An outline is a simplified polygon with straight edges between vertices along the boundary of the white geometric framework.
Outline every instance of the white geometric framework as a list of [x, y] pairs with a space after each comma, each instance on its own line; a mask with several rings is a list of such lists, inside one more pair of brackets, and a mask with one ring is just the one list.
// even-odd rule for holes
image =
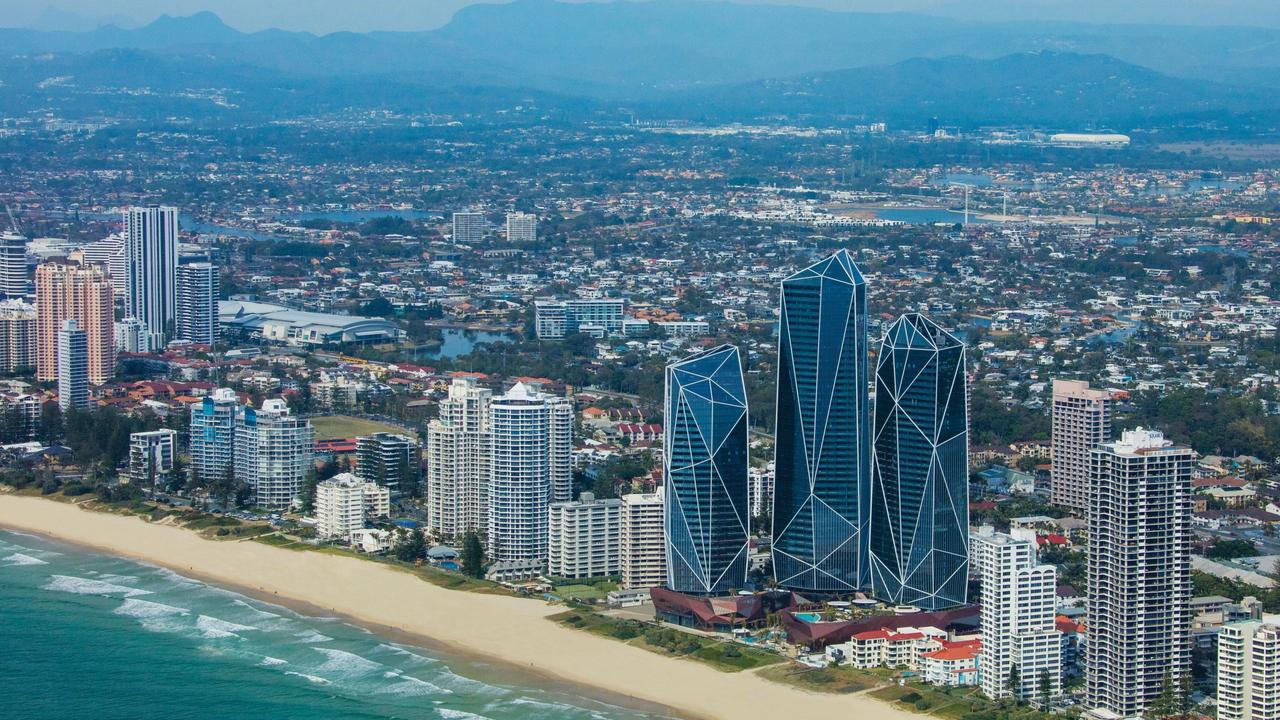
[[968, 461], [967, 393], [964, 344], [918, 313], [902, 316], [886, 333], [877, 362], [871, 482], [870, 549], [871, 586], [877, 598], [933, 610], [963, 605], [967, 599], [968, 551]]
[[782, 281], [777, 400], [775, 487], [772, 517], [774, 575], [780, 586], [802, 591], [846, 594], [866, 587], [866, 529], [869, 497], [869, 452], [865, 281], [849, 253], [843, 249]]
[[740, 356], [736, 347], [723, 345], [670, 365], [666, 374], [664, 466], [667, 498], [665, 524], [668, 588], [678, 592], [706, 595], [724, 593], [745, 586], [748, 556], [747, 439], [747, 403]]

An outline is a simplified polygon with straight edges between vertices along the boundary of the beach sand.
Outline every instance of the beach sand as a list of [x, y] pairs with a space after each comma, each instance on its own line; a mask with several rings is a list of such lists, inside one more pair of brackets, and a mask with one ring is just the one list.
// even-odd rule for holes
[[818, 694], [765, 680], [750, 673], [724, 673], [692, 661], [668, 658], [612, 640], [561, 626], [546, 618], [565, 608], [529, 599], [447, 590], [382, 564], [336, 555], [282, 549], [251, 541], [211, 541], [178, 527], [152, 524], [138, 518], [84, 510], [71, 504], [30, 497], [0, 494], [0, 527], [38, 533], [108, 553], [134, 558], [279, 602], [301, 603], [310, 612], [331, 612], [373, 629], [386, 628], [563, 682], [601, 690], [600, 699], [631, 698], [644, 705], [665, 707], [680, 715], [695, 718], [743, 718], [780, 714], [784, 717], [857, 717], [861, 720], [904, 720], [922, 717], [868, 697]]

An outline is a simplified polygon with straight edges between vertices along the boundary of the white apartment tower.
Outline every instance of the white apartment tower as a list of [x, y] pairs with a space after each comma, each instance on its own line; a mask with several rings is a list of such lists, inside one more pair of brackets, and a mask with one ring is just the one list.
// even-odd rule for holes
[[228, 388], [220, 388], [191, 406], [190, 437], [189, 445], [191, 477], [197, 484], [206, 485], [224, 477], [228, 471], [235, 472], [236, 451], [236, 432], [245, 411], [234, 391]]
[[237, 477], [254, 490], [255, 503], [258, 507], [282, 510], [290, 507], [299, 496], [307, 471], [313, 467], [315, 432], [309, 420], [293, 415], [283, 399], [270, 399], [265, 401], [260, 409], [246, 408], [236, 429], [235, 440], [235, 464]]
[[64, 320], [57, 336], [58, 398], [59, 406], [63, 411], [88, 409], [90, 405], [89, 390], [88, 344], [86, 332], [79, 328], [75, 320]]
[[489, 408], [492, 392], [478, 385], [473, 376], [458, 376], [452, 381], [447, 398], [440, 403], [439, 416], [428, 424], [426, 485], [428, 521], [428, 529], [437, 536], [459, 537], [470, 531], [487, 532], [490, 443]]
[[[127, 297], [127, 274], [123, 235], [114, 234], [83, 246], [78, 250], [79, 258], [83, 265], [94, 265], [103, 268], [115, 292], [118, 297]], [[75, 259], [77, 253], [72, 253], [70, 258]]]
[[[981, 689], [989, 698], [998, 699], [1008, 697], [1013, 689], [1022, 700], [1037, 702], [1043, 697], [1042, 682], [1047, 678], [1050, 698], [1058, 696], [1061, 690], [1061, 637], [1055, 622], [1056, 567], [1038, 563], [1035, 531], [1014, 531], [1013, 535], [993, 532], [990, 527], [983, 527], [971, 537], [971, 554], [981, 580], [981, 624], [982, 652], [980, 658]], [[1011, 688], [1010, 679], [1015, 668], [1018, 688]]]
[[1110, 439], [1112, 401], [1109, 393], [1103, 390], [1091, 389], [1087, 382], [1068, 380], [1054, 380], [1052, 392], [1052, 417], [1051, 502], [1083, 513], [1088, 509], [1090, 494], [1090, 451]]
[[168, 428], [156, 431], [132, 433], [130, 437], [129, 468], [129, 476], [132, 481], [146, 487], [163, 488], [168, 482], [173, 471], [176, 454], [176, 433]]
[[1088, 602], [1089, 646], [1086, 661], [1086, 704], [1127, 718], [1139, 715], [1159, 695], [1167, 675], [1176, 682], [1190, 670], [1191, 634], [1189, 605], [1191, 596], [1190, 553], [1192, 504], [1191, 481], [1195, 452], [1166, 440], [1160, 432], [1140, 429], [1125, 432], [1119, 441], [1105, 443], [1092, 450], [1090, 467], [1091, 489], [1088, 520]]
[[0, 300], [8, 299], [21, 300], [30, 295], [33, 291], [26, 255], [27, 239], [23, 236], [13, 232], [0, 232]]
[[0, 372], [12, 373], [21, 368], [34, 369], [37, 363], [38, 325], [38, 315], [35, 307], [20, 300], [2, 300], [0, 304]]
[[178, 266], [176, 273], [176, 338], [198, 344], [212, 345], [217, 341], [218, 333], [217, 305], [219, 292], [219, 267], [207, 262], [195, 262]]
[[1262, 619], [1230, 623], [1223, 626], [1218, 636], [1217, 697], [1217, 715], [1220, 720], [1280, 720], [1280, 615], [1266, 615]]
[[317, 484], [315, 504], [318, 536], [328, 539], [349, 539], [351, 532], [363, 529], [366, 519], [384, 516], [389, 513], [389, 490], [374, 483], [366, 482], [350, 473], [342, 473]]
[[151, 334], [146, 324], [136, 318], [124, 318], [114, 324], [114, 344], [117, 352], [132, 353], [148, 353], [152, 351], [151, 342]]
[[146, 207], [127, 210], [124, 214], [124, 238], [126, 301], [126, 316], [135, 317], [143, 321], [152, 334], [152, 347], [163, 347], [173, 336], [173, 327], [176, 320], [176, 293], [178, 210], [171, 207]]
[[620, 568], [619, 563], [622, 501], [617, 499], [597, 500], [591, 492], [583, 492], [578, 501], [552, 503], [548, 510], [548, 575], [573, 579], [594, 578], [616, 575]]
[[453, 232], [452, 239], [455, 244], [474, 245], [483, 241], [487, 233], [487, 222], [483, 213], [477, 212], [454, 212], [452, 216], [452, 222]]
[[508, 242], [519, 243], [534, 243], [537, 238], [537, 215], [521, 212], [508, 212], [506, 216], [506, 234]]
[[629, 590], [664, 586], [666, 582], [666, 552], [663, 487], [659, 487], [655, 493], [635, 494], [624, 495], [621, 499], [620, 558], [621, 588]]
[[504, 395], [490, 402], [490, 428], [491, 444], [488, 519], [488, 554], [494, 561], [545, 561], [547, 557], [547, 521], [549, 504], [566, 499], [572, 482], [572, 430], [574, 414], [571, 401], [536, 391], [520, 381]]

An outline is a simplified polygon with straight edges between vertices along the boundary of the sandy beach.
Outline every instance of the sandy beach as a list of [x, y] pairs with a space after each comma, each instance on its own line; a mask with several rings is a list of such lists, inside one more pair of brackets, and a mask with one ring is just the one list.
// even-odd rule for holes
[[545, 618], [565, 608], [532, 600], [447, 590], [386, 566], [349, 557], [282, 549], [251, 541], [210, 541], [182, 528], [151, 524], [138, 518], [100, 513], [45, 499], [0, 494], [0, 527], [38, 533], [113, 554], [135, 558], [216, 583], [342, 615], [372, 628], [384, 627], [564, 681], [601, 690], [606, 694], [666, 707], [683, 716], [698, 718], [739, 718], [784, 713], [789, 717], [830, 717], [854, 715], [865, 720], [903, 720], [920, 717], [871, 698], [818, 694], [767, 681], [750, 673], [724, 673], [695, 662], [665, 657], [605, 638], [565, 628]]

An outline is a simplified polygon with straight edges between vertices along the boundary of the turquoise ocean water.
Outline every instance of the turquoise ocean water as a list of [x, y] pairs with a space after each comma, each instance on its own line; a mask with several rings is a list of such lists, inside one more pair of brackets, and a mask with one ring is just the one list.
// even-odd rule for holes
[[311, 617], [183, 577], [167, 570], [82, 550], [29, 535], [0, 531], [0, 716], [8, 720], [138, 720], [154, 718], [169, 720], [382, 718], [468, 720], [638, 720], [655, 717], [580, 697], [565, 690], [504, 682], [504, 669], [393, 642], [331, 618]]

